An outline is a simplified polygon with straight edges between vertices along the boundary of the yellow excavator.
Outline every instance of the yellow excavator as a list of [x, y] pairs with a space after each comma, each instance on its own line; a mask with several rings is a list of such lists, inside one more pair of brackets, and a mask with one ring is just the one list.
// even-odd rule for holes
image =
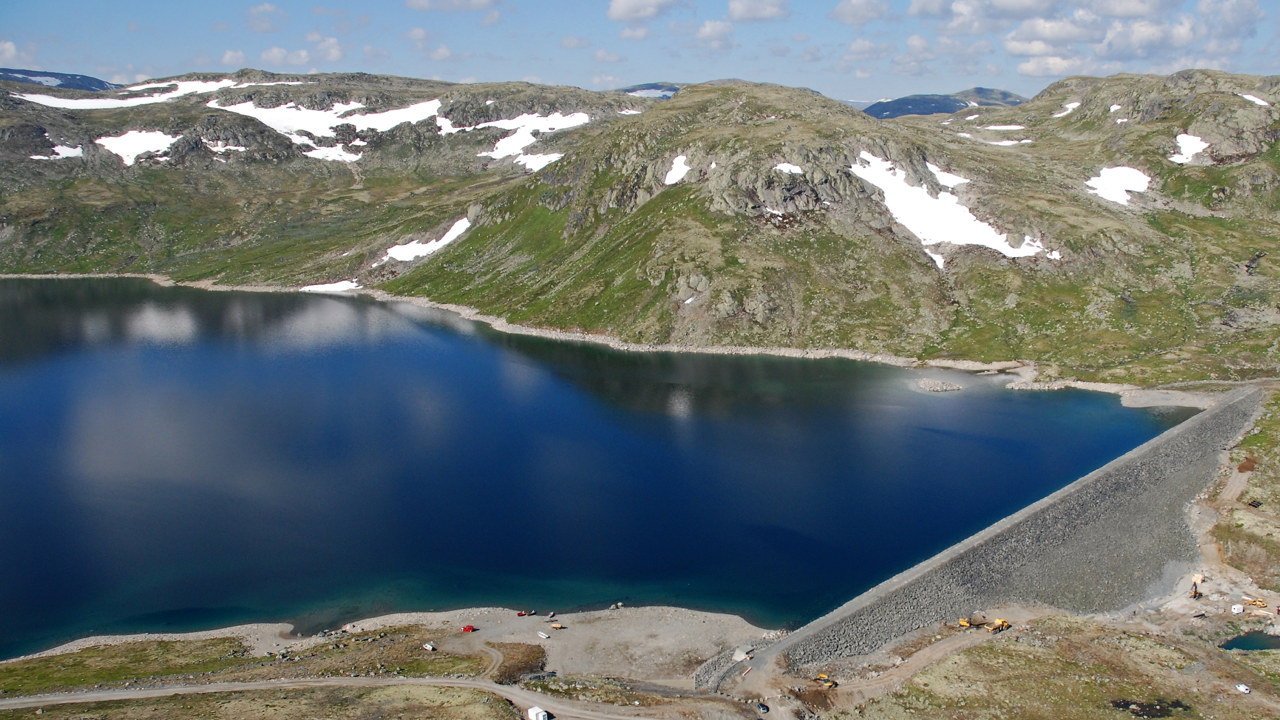
[[1003, 619], [999, 618], [989, 621], [975, 617], [970, 618], [959, 618], [958, 625], [963, 628], [986, 628], [989, 632], [994, 633], [1001, 632], [1011, 627], [1010, 623]]

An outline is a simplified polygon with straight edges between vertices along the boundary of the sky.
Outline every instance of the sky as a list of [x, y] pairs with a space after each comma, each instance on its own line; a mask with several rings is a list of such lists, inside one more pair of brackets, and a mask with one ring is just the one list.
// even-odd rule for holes
[[1192, 67], [1262, 75], [1280, 74], [1280, 0], [849, 0], [414, 0], [219, 2], [188, 0], [43, 0], [39, 3], [4, 0], [0, 5], [0, 66], [84, 74], [123, 84], [193, 72], [224, 72], [250, 67], [276, 72], [362, 72], [466, 82], [520, 80], [601, 90], [654, 81], [697, 82], [729, 77], [810, 88], [842, 100], [869, 100], [918, 93], [947, 93], [975, 86], [1002, 88], [1030, 97], [1060, 77], [1131, 72], [1165, 74]]

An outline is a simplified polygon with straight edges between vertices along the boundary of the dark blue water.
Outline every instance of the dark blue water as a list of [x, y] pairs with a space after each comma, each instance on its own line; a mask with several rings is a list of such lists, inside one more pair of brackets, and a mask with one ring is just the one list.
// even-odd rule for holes
[[1251, 631], [1232, 638], [1219, 645], [1222, 649], [1229, 650], [1257, 651], [1266, 650], [1280, 650], [1280, 636], [1274, 635], [1261, 631]]
[[124, 280], [23, 281], [0, 281], [0, 656], [10, 656], [90, 633], [201, 628], [250, 621], [296, 621], [304, 631], [382, 612], [488, 605], [565, 610], [613, 603], [668, 604], [733, 612], [770, 626], [799, 624], [1088, 472], [1186, 418], [1188, 412], [1124, 410], [1113, 396], [1081, 392], [1021, 393], [1002, 390], [989, 378], [952, 374], [967, 390], [941, 394], [918, 392], [913, 372], [851, 361], [627, 353], [496, 333], [441, 313], [356, 299], [280, 294], [209, 293]]

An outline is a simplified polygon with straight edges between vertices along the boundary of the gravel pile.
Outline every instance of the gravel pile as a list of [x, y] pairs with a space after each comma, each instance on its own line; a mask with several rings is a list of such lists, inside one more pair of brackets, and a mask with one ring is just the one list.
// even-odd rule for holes
[[[1118, 610], [1152, 596], [1164, 578], [1174, 577], [1199, 557], [1195, 540], [1185, 520], [1185, 506], [1210, 483], [1216, 472], [1219, 452], [1233, 444], [1257, 413], [1263, 393], [1252, 387], [1228, 393], [1218, 404], [1059, 491], [874, 588], [759, 653], [754, 663], [767, 663], [784, 651], [797, 666], [868, 654], [907, 632], [1005, 603], [1045, 604], [1080, 613]], [[696, 674], [701, 687], [714, 689], [733, 667], [720, 667]]]

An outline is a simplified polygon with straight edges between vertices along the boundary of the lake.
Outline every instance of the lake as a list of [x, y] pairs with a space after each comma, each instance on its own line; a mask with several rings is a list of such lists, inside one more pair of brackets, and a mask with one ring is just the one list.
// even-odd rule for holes
[[[627, 604], [666, 604], [736, 613], [769, 627], [800, 625], [909, 566], [1063, 486], [1190, 416], [1189, 409], [1124, 409], [1113, 395], [1082, 392], [1012, 392], [998, 378], [937, 370], [915, 371], [847, 360], [620, 352], [594, 345], [501, 334], [448, 313], [369, 299], [282, 293], [207, 292], [132, 279], [0, 280], [0, 658], [32, 651], [87, 634], [198, 629], [252, 621], [292, 621], [304, 633], [385, 612], [496, 605], [545, 611]], [[925, 375], [966, 385], [961, 392], [927, 393], [914, 386]]]

